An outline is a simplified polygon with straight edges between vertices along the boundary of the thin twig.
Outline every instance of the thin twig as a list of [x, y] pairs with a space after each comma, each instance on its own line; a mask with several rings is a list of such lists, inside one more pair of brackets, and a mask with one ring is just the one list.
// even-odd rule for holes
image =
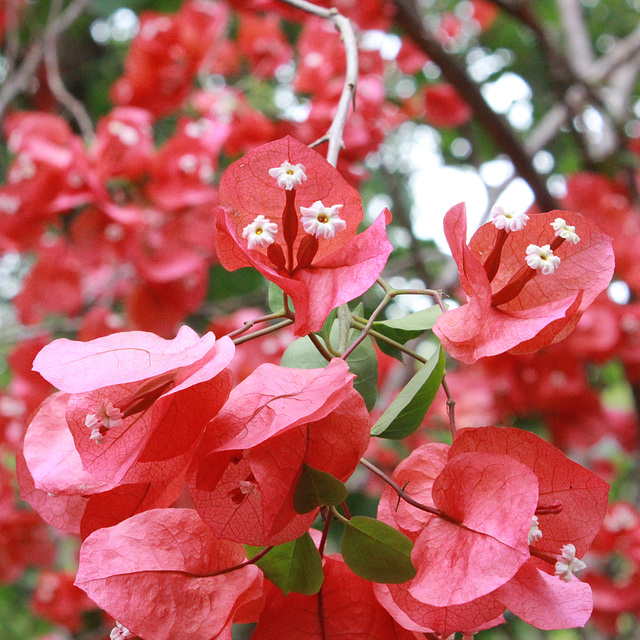
[[91, 0], [73, 0], [55, 19], [47, 24], [40, 40], [33, 43], [16, 72], [4, 82], [0, 91], [0, 122], [8, 106], [16, 96], [27, 89], [30, 81], [37, 71], [44, 55], [43, 43], [49, 37], [56, 37], [69, 27], [81, 14]]
[[233, 341], [236, 346], [244, 343], [259, 337], [272, 333], [292, 324], [293, 324], [294, 320], [287, 318], [281, 322], [266, 328], [235, 338]]
[[364, 458], [361, 458], [359, 463], [382, 479], [386, 483], [405, 501], [418, 509], [439, 517], [455, 524], [461, 524], [443, 512], [434, 507], [423, 504], [417, 501], [407, 494], [405, 490], [390, 477], [375, 465]]
[[[69, 111], [77, 123], [86, 145], [92, 144], [94, 137], [93, 125], [89, 115], [82, 102], [76, 98], [70, 93], [65, 85], [61, 75], [58, 58], [57, 45], [58, 32], [46, 28], [44, 35], [44, 58], [48, 85], [58, 102]], [[61, 14], [62, 0], [51, 0], [48, 24], [53, 24]]]
[[313, 344], [321, 355], [329, 362], [332, 360], [332, 355], [325, 346], [315, 333], [309, 333], [308, 336]]
[[340, 33], [345, 48], [346, 62], [345, 82], [333, 120], [327, 133], [309, 146], [313, 147], [328, 141], [327, 161], [336, 167], [340, 150], [344, 147], [343, 134], [350, 106], [354, 102], [358, 76], [358, 50], [357, 41], [353, 27], [350, 21], [335, 9], [325, 9], [305, 0], [281, 0], [279, 1], [311, 14], [331, 21]]
[[362, 328], [360, 336], [345, 350], [341, 357], [345, 361], [353, 352], [365, 339], [369, 333], [376, 318], [393, 297], [393, 296], [387, 293], [383, 299], [370, 316], [365, 326]]

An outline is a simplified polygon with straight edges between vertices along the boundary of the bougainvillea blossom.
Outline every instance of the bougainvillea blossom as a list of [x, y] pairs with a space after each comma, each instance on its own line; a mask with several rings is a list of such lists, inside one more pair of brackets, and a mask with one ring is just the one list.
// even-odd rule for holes
[[318, 330], [332, 309], [364, 293], [377, 279], [391, 250], [385, 229], [390, 213], [384, 211], [363, 234], [356, 235], [363, 213], [360, 197], [335, 168], [316, 152], [291, 137], [286, 137], [252, 151], [229, 167], [220, 181], [220, 207], [217, 211], [217, 246], [220, 262], [228, 271], [252, 265], [291, 297], [296, 313], [294, 329], [297, 336]]
[[212, 333], [200, 338], [190, 329], [183, 327], [174, 340], [165, 340], [144, 332], [119, 333], [86, 343], [80, 343], [64, 339], [55, 341], [43, 349], [34, 361], [34, 367], [50, 381], [69, 392], [65, 420], [71, 432], [84, 469], [97, 479], [117, 483], [157, 482], [179, 475], [188, 465], [205, 425], [225, 402], [231, 387], [231, 375], [225, 368], [233, 357], [234, 347], [229, 337], [216, 341]]
[[[400, 464], [393, 478], [422, 504], [440, 509], [444, 517], [420, 510], [402, 500], [398, 505], [396, 493], [388, 488], [382, 494], [378, 517], [399, 528], [416, 541], [412, 557], [418, 570], [416, 578], [404, 585], [378, 585], [375, 589], [380, 601], [398, 621], [415, 630], [432, 630], [445, 636], [454, 631], [477, 631], [507, 608], [527, 622], [543, 629], [559, 629], [585, 625], [592, 608], [591, 589], [577, 578], [566, 580], [567, 568], [577, 571], [584, 567], [580, 558], [587, 550], [604, 517], [608, 490], [607, 484], [534, 434], [516, 429], [485, 427], [459, 430], [447, 453], [442, 445], [430, 444], [420, 447]], [[476, 574], [483, 561], [479, 547], [465, 559], [465, 549], [472, 549], [474, 526], [467, 527], [467, 519], [479, 517], [483, 527], [500, 520], [500, 504], [488, 507], [492, 500], [499, 500], [502, 491], [516, 491], [519, 485], [533, 502], [518, 528], [510, 530], [523, 552], [523, 560], [506, 581], [496, 575], [506, 567], [497, 560]], [[507, 474], [501, 491], [483, 491], [482, 482], [488, 482], [498, 460]], [[503, 524], [494, 541], [502, 540], [513, 516], [505, 507]], [[518, 464], [511, 471], [526, 466], [528, 473], [509, 476], [507, 458]], [[452, 562], [438, 574], [437, 565], [439, 555]], [[472, 480], [473, 468], [484, 468], [486, 473]], [[456, 521], [466, 527], [463, 534], [455, 534]], [[458, 582], [454, 576], [465, 574], [467, 579]], [[489, 509], [486, 518], [481, 517], [483, 509]]]
[[326, 369], [288, 369], [266, 364], [261, 366], [233, 390], [225, 407], [208, 426], [190, 472], [189, 488], [196, 507], [204, 519], [220, 537], [248, 544], [266, 545], [279, 544], [298, 537], [307, 530], [317, 513], [297, 514], [293, 505], [293, 495], [304, 464], [331, 474], [344, 481], [352, 474], [369, 441], [369, 419], [362, 397], [352, 388], [352, 375], [342, 360], [334, 359]]
[[[614, 263], [611, 239], [590, 220], [576, 213], [555, 211], [543, 214], [531, 214], [525, 227], [512, 232], [488, 223], [479, 228], [467, 246], [465, 206], [461, 203], [448, 211], [444, 222], [446, 236], [459, 272], [461, 284], [467, 295], [467, 303], [440, 316], [433, 329], [449, 354], [464, 362], [473, 362], [479, 358], [504, 352], [527, 353], [561, 340], [573, 330], [584, 311], [611, 280]], [[564, 229], [568, 235], [568, 241], [562, 235]], [[580, 240], [576, 245], [573, 238], [577, 235]]]
[[[159, 509], [139, 514], [113, 527], [101, 529], [89, 536], [82, 546], [76, 584], [125, 628], [147, 640], [166, 640], [173, 637], [200, 640], [229, 639], [233, 622], [246, 623], [255, 621], [262, 607], [262, 572], [254, 565], [239, 566], [246, 560], [243, 547], [233, 542], [218, 540], [193, 509]], [[154, 594], [154, 606], [139, 595]]]

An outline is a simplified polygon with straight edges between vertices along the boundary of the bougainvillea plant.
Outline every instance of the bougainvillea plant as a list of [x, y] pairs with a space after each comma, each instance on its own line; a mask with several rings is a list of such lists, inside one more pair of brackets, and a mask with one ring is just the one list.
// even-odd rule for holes
[[[636, 267], [618, 238], [623, 231], [636, 242], [640, 232], [628, 219], [633, 189], [626, 183], [583, 177], [568, 181], [565, 202], [557, 203], [516, 152], [513, 166], [530, 181], [537, 201], [526, 213], [495, 205], [468, 240], [466, 203], [454, 204], [443, 218], [451, 260], [426, 267], [418, 245], [406, 239], [408, 217], [399, 194], [363, 204], [367, 174], [385, 163], [384, 137], [411, 118], [448, 131], [468, 129], [484, 117], [483, 101], [448, 64], [449, 56], [506, 14], [524, 11], [507, 3], [474, 0], [441, 15], [428, 34], [413, 1], [186, 0], [174, 14], [145, 11], [133, 29], [123, 73], [111, 87], [109, 108], [93, 119], [67, 89], [58, 65], [58, 37], [84, 7], [77, 1], [52, 4], [42, 41], [42, 86], [34, 96], [42, 110], [11, 110], [3, 124], [10, 162], [0, 194], [0, 246], [9, 253], [34, 256], [13, 303], [17, 322], [34, 330], [7, 356], [13, 376], [0, 400], [0, 452], [11, 451], [21, 498], [39, 514], [15, 505], [10, 471], [0, 464], [0, 541], [20, 535], [21, 544], [0, 549], [0, 578], [14, 582], [29, 563], [41, 569], [31, 606], [39, 615], [83, 638], [83, 631], [112, 640], [359, 639], [464, 639], [517, 618], [543, 631], [585, 626], [592, 617], [614, 629], [619, 611], [601, 595], [610, 585], [631, 610], [638, 575], [613, 576], [606, 558], [617, 552], [639, 562], [637, 509], [620, 500], [608, 506], [610, 480], [616, 479], [597, 427], [606, 422], [620, 449], [637, 446], [633, 420], [598, 391], [623, 366], [632, 380], [639, 362], [640, 315], [633, 302], [621, 313], [603, 294], [615, 276], [635, 288]], [[436, 64], [446, 76], [406, 95], [408, 78], [432, 73]], [[272, 115], [251, 83], [270, 89], [286, 114]], [[3, 29], [14, 29], [30, 9], [15, 1]], [[395, 54], [372, 43], [396, 23]], [[424, 277], [417, 284], [396, 275], [409, 258]], [[614, 357], [619, 364], [613, 373], [594, 368]]]

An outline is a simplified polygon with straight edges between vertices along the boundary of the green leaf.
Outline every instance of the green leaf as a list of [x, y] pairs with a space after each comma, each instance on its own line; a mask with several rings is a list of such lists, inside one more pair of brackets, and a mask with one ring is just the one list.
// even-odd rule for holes
[[411, 561], [412, 541], [396, 529], [378, 520], [362, 516], [356, 516], [347, 522], [344, 535], [342, 541], [341, 550], [345, 563], [355, 574], [369, 581], [378, 583], [397, 584], [405, 582], [416, 576], [416, 570]]
[[381, 416], [371, 430], [371, 435], [392, 439], [402, 439], [413, 433], [419, 427], [434, 399], [443, 378], [445, 366], [445, 359], [444, 352], [440, 346], [402, 390]]
[[[307, 532], [296, 540], [274, 547], [262, 558], [255, 563], [263, 572], [267, 579], [280, 588], [285, 596], [292, 592], [308, 595], [313, 595], [319, 591], [323, 582], [322, 559], [309, 533]], [[260, 547], [253, 547], [245, 546], [247, 555], [255, 555], [260, 551]]]
[[345, 500], [348, 494], [345, 485], [331, 474], [314, 468], [304, 462], [301, 476], [296, 487], [293, 500], [294, 509], [299, 514], [306, 514], [321, 506], [331, 506], [339, 504]]
[[[377, 383], [378, 371], [377, 356], [371, 339], [367, 337], [354, 351], [347, 359], [350, 371], [358, 377], [354, 382], [354, 387], [364, 399], [367, 408], [370, 412], [375, 405], [377, 398]], [[309, 337], [303, 337], [291, 343], [283, 355], [280, 366], [291, 368], [301, 368], [305, 369], [326, 367], [328, 363], [315, 347]], [[339, 329], [338, 323], [334, 323], [331, 333], [332, 344], [337, 345]], [[353, 342], [360, 333], [353, 330], [350, 335], [349, 343]]]
[[284, 292], [278, 286], [270, 282], [268, 290], [268, 301], [269, 307], [272, 313], [278, 313], [284, 310]]
[[[435, 305], [427, 309], [397, 319], [373, 322], [372, 329], [397, 342], [404, 344], [408, 341], [418, 337], [423, 333], [432, 328], [442, 311], [437, 305]], [[390, 349], [396, 352], [397, 350], [383, 342], [379, 341], [380, 350]], [[389, 355], [395, 355], [394, 352]]]

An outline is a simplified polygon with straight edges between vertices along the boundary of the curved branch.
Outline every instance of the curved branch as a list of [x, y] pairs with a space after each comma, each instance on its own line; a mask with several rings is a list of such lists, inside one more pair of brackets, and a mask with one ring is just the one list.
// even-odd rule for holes
[[331, 21], [340, 33], [345, 48], [346, 62], [345, 82], [333, 120], [327, 133], [309, 146], [313, 147], [328, 141], [327, 161], [336, 167], [340, 150], [344, 147], [343, 134], [350, 106], [354, 102], [358, 76], [358, 49], [356, 36], [350, 21], [335, 9], [325, 9], [305, 0], [279, 0], [284, 3], [309, 13]]
[[435, 38], [425, 27], [415, 0], [394, 0], [396, 11], [396, 21], [423, 51], [440, 69], [447, 80], [453, 84], [473, 109], [476, 118], [496, 144], [511, 160], [518, 174], [527, 182], [534, 193], [538, 206], [543, 210], [551, 210], [559, 208], [559, 204], [549, 191], [545, 180], [535, 169], [530, 158], [521, 142], [517, 139], [512, 130], [501, 116], [493, 111], [484, 98], [478, 85], [472, 81], [465, 71], [450, 54], [446, 52]]

